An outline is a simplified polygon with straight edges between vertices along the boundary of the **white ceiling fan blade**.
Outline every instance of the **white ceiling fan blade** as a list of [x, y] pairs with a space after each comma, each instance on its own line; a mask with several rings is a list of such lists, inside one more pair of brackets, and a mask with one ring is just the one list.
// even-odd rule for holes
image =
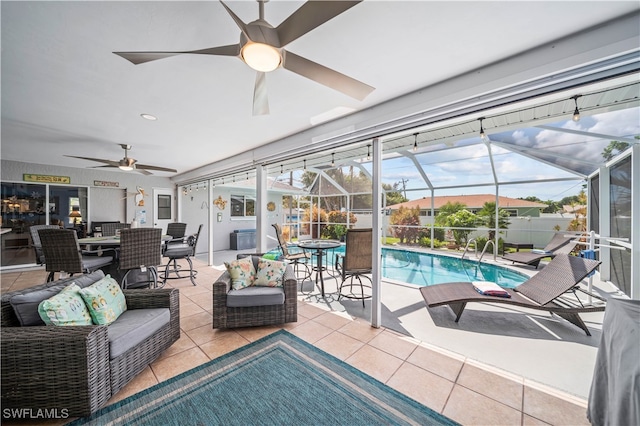
[[[82, 159], [92, 161], [103, 163], [107, 165], [107, 167], [118, 167], [119, 165], [117, 161], [113, 161], [104, 159], [95, 158], [87, 157], [64, 155], [64, 156], [72, 158]], [[105, 166], [100, 166], [103, 167]]]
[[372, 92], [375, 88], [317, 63], [287, 51], [283, 51], [283, 67], [295, 73], [343, 93], [351, 97], [361, 101]]
[[262, 72], [257, 72], [255, 85], [254, 89], [253, 110], [253, 115], [267, 115], [270, 113], [269, 108], [267, 93], [266, 74]]
[[246, 24], [221, 0], [220, 1], [220, 2], [242, 32], [247, 38], [247, 39], [252, 40], [252, 39], [249, 34], [249, 31]]
[[238, 56], [240, 52], [240, 44], [235, 44], [233, 45], [229, 45], [209, 48], [190, 51], [162, 52], [112, 52], [115, 54], [122, 57], [136, 65], [139, 64], [152, 61], [179, 55], [188, 54], [214, 55], [227, 56]]
[[135, 162], [135, 166], [136, 170], [146, 170], [163, 171], [168, 172], [177, 173], [177, 170], [175, 169], [157, 166], [148, 165], [136, 163]]
[[361, 2], [362, 0], [356, 1], [308, 1], [299, 8], [276, 28], [279, 37], [280, 43], [278, 47], [283, 47], [305, 34], [309, 32]]

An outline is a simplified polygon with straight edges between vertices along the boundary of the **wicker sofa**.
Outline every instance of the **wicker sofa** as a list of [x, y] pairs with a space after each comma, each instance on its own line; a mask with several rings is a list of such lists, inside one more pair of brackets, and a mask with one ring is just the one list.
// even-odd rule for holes
[[[178, 289], [124, 290], [128, 310], [110, 325], [66, 326], [22, 326], [11, 303], [13, 297], [19, 295], [29, 295], [53, 286], [66, 286], [74, 282], [83, 288], [105, 277], [101, 270], [89, 274], [68, 278], [5, 294], [1, 297], [1, 401], [3, 409], [8, 408], [40, 410], [54, 410], [72, 417], [89, 415], [104, 405], [107, 401], [145, 368], [180, 337], [179, 294]], [[113, 327], [120, 327], [120, 343], [110, 343], [109, 334], [116, 335]], [[145, 332], [139, 329], [138, 323], [149, 328]], [[128, 331], [122, 332], [123, 327], [129, 327]], [[137, 332], [137, 339], [130, 337]]]
[[[213, 285], [213, 329], [220, 329], [258, 326], [280, 324], [291, 322], [297, 322], [297, 288], [298, 284], [293, 269], [288, 265], [284, 273], [282, 290], [284, 294], [284, 303], [236, 307], [227, 306], [228, 295], [231, 290], [231, 280], [228, 272], [224, 272]], [[252, 255], [254, 266], [257, 270], [259, 255]], [[260, 288], [251, 287], [243, 290], [235, 290], [235, 292], [242, 292], [256, 290], [260, 291]], [[261, 297], [251, 293], [248, 297]], [[238, 254], [238, 259], [248, 255]]]

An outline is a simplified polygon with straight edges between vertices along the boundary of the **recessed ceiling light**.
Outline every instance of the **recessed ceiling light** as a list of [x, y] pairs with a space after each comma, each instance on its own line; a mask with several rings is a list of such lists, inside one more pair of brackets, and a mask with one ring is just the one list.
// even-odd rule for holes
[[153, 115], [144, 113], [142, 114], [140, 114], [142, 118], [147, 119], [145, 120], [156, 121], [157, 119], [157, 117]]

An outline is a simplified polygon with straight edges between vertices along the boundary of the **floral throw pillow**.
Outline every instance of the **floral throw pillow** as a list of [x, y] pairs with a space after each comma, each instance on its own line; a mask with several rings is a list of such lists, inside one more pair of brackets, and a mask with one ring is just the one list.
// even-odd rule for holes
[[230, 276], [231, 281], [231, 285], [234, 290], [239, 290], [254, 285], [255, 269], [251, 257], [241, 259], [230, 262], [225, 262], [226, 268]]
[[40, 316], [46, 325], [67, 326], [92, 325], [92, 318], [82, 298], [79, 293], [80, 288], [77, 284], [73, 283], [63, 289], [56, 295], [41, 302], [38, 307], [38, 311]]
[[118, 318], [121, 314], [127, 310], [126, 299], [120, 288], [119, 284], [109, 275], [108, 275], [97, 282], [80, 290], [80, 294], [88, 308], [94, 324], [101, 325], [106, 325], [110, 324]]
[[261, 258], [258, 263], [258, 269], [254, 283], [255, 286], [279, 287], [283, 287], [283, 278], [287, 265], [287, 263], [279, 261]]

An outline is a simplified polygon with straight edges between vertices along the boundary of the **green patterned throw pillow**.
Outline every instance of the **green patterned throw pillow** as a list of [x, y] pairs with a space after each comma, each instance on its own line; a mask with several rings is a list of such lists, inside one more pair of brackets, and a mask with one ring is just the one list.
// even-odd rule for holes
[[98, 325], [106, 325], [110, 324], [118, 318], [127, 308], [125, 297], [121, 290], [119, 284], [108, 275], [91, 286], [80, 289], [80, 294], [86, 304], [94, 323]]
[[258, 269], [254, 283], [255, 286], [279, 287], [283, 287], [283, 278], [287, 265], [287, 263], [279, 261], [260, 258], [258, 265]]
[[38, 307], [38, 311], [40, 316], [46, 325], [69, 326], [92, 325], [92, 318], [82, 298], [79, 293], [80, 287], [74, 283], [63, 289], [56, 295], [41, 302]]
[[234, 290], [239, 290], [253, 285], [255, 274], [255, 269], [251, 257], [241, 259], [230, 262], [225, 262], [225, 265], [230, 276], [231, 281], [231, 285]]

